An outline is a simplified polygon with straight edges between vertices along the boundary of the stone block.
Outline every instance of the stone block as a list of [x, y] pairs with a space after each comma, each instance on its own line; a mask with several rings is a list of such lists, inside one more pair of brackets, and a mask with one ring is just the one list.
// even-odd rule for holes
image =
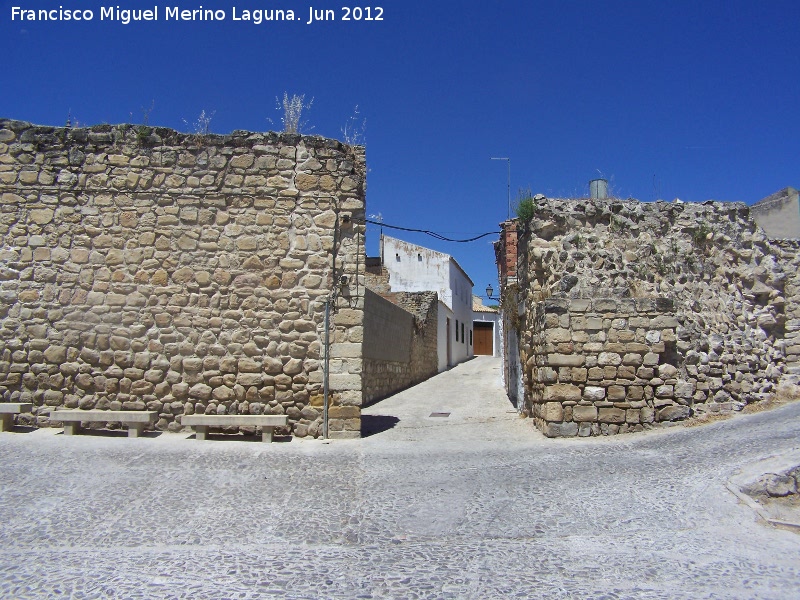
[[651, 329], [659, 329], [676, 328], [680, 326], [680, 324], [676, 317], [672, 315], [660, 315], [651, 319]]
[[539, 381], [543, 383], [556, 383], [558, 380], [558, 374], [556, 370], [550, 367], [542, 367], [538, 369], [539, 377]]
[[636, 401], [641, 400], [644, 396], [644, 390], [643, 386], [634, 385], [627, 387], [626, 396], [626, 400], [632, 400]]
[[670, 364], [661, 364], [658, 368], [658, 376], [663, 379], [667, 379], [674, 378], [678, 373], [678, 369], [674, 366]]
[[617, 368], [617, 375], [618, 379], [632, 380], [636, 378], [635, 372], [635, 368], [632, 366], [626, 366], [624, 365]]
[[597, 331], [603, 329], [603, 322], [602, 318], [596, 317], [586, 317], [585, 324], [584, 328], [588, 331]]
[[579, 367], [583, 365], [585, 360], [584, 356], [577, 354], [566, 354], [552, 353], [547, 355], [547, 360], [548, 366], [555, 367], [565, 366], [574, 367]]
[[546, 422], [542, 428], [542, 433], [548, 437], [573, 437], [577, 436], [578, 430], [578, 424], [574, 422], [564, 422], [560, 423], [550, 422]]
[[585, 312], [590, 309], [591, 301], [587, 299], [573, 299], [570, 303], [570, 307], [569, 307], [572, 312]]
[[574, 422], [593, 422], [597, 420], [598, 414], [598, 409], [593, 405], [577, 405], [572, 408], [572, 418]]
[[586, 386], [583, 391], [583, 399], [590, 401], [598, 401], [603, 400], [606, 396], [606, 388], [602, 387], [594, 386]]
[[672, 398], [674, 395], [674, 386], [670, 385], [658, 385], [655, 390], [655, 396], [658, 398]]
[[641, 354], [635, 353], [626, 353], [623, 357], [622, 364], [628, 366], [641, 366], [643, 359]]
[[618, 302], [614, 299], [595, 299], [592, 303], [592, 307], [593, 311], [600, 313], [616, 313], [619, 307]]
[[661, 409], [657, 412], [656, 418], [659, 422], [681, 420], [687, 418], [690, 413], [689, 406], [675, 405], [673, 406], [668, 406]]
[[695, 392], [695, 386], [692, 382], [684, 381], [678, 381], [674, 386], [674, 397], [679, 398], [687, 399], [692, 398]]
[[625, 387], [617, 385], [612, 385], [607, 388], [607, 400], [616, 402], [624, 400], [626, 396], [626, 391]]
[[577, 386], [569, 384], [554, 384], [546, 386], [544, 390], [543, 399], [547, 401], [577, 401], [581, 399], [581, 389]]
[[613, 423], [617, 424], [621, 423], [625, 423], [626, 417], [626, 410], [618, 408], [612, 407], [610, 408], [600, 408], [598, 411], [598, 416], [597, 420], [602, 423]]
[[573, 382], [582, 383], [587, 381], [588, 372], [586, 368], [571, 368], [571, 378]]
[[602, 366], [616, 366], [622, 364], [622, 358], [619, 354], [612, 352], [601, 352], [598, 357], [598, 364]]
[[649, 352], [643, 356], [643, 365], [645, 366], [652, 367], [658, 365], [659, 361], [659, 354], [653, 352]]
[[604, 377], [604, 372], [603, 368], [597, 367], [596, 366], [588, 369], [588, 376], [589, 380], [594, 381], [601, 381]]
[[555, 328], [553, 329], [547, 329], [545, 332], [545, 339], [549, 342], [553, 343], [570, 342], [572, 339], [572, 333], [569, 329], [561, 328]]
[[563, 421], [563, 408], [560, 402], [547, 402], [541, 406], [541, 417], [547, 421]]

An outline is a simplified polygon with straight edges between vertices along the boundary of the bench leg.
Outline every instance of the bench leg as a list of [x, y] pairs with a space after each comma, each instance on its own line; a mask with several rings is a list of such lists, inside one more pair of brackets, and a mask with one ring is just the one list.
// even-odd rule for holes
[[137, 438], [141, 436], [145, 428], [145, 423], [130, 424], [128, 427], [128, 438]]
[[274, 426], [262, 426], [262, 442], [271, 443], [273, 440], [273, 434]]
[[75, 435], [79, 433], [80, 427], [80, 423], [76, 421], [74, 422], [65, 422], [63, 426], [64, 430], [64, 435]]
[[196, 439], [199, 440], [206, 440], [207, 428], [207, 426], [203, 425], [196, 425], [195, 427], [196, 435]]
[[13, 427], [13, 414], [8, 413], [0, 415], [0, 432], [12, 431]]

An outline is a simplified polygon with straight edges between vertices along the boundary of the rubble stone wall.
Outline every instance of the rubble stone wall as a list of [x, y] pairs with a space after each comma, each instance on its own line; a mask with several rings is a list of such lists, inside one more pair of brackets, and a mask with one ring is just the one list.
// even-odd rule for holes
[[396, 392], [416, 384], [436, 374], [438, 370], [437, 341], [438, 309], [438, 296], [436, 292], [409, 292], [387, 293], [387, 299], [368, 289], [365, 295], [365, 339], [363, 361], [363, 387], [365, 404], [376, 401]]
[[784, 330], [785, 374], [800, 376], [800, 240], [780, 240], [772, 242], [776, 256], [784, 267], [786, 274], [786, 280], [784, 292], [785, 298], [785, 321]]
[[[673, 396], [669, 421], [706, 410], [735, 409], [773, 394], [786, 368], [786, 332], [796, 326], [790, 316], [797, 301], [797, 290], [788, 274], [796, 269], [796, 254], [789, 248], [782, 254], [749, 217], [748, 207], [740, 203], [644, 203], [632, 200], [549, 199], [536, 196], [534, 216], [529, 222], [503, 224], [519, 230], [517, 282], [504, 290], [503, 308], [506, 315], [520, 314], [517, 323], [526, 399], [522, 406], [534, 416], [541, 428], [550, 422], [570, 422], [546, 418], [544, 398], [562, 404], [571, 401], [551, 387], [565, 384], [540, 367], [554, 367], [541, 360], [543, 344], [558, 343], [551, 336], [567, 335], [564, 331], [550, 331], [541, 303], [559, 300], [600, 302], [609, 298], [618, 302], [615, 310], [595, 311], [607, 340], [593, 340], [606, 345], [612, 332], [624, 331], [638, 345], [642, 333], [659, 331], [665, 342], [674, 334], [674, 353], [669, 357], [650, 348], [642, 353], [659, 362], [642, 366], [655, 369], [652, 379], [635, 373], [633, 381], [617, 376], [613, 385], [620, 386], [619, 380], [637, 382], [623, 385], [626, 401], [631, 387], [656, 390], [678, 385], [689, 396]], [[673, 307], [662, 315], [632, 311], [631, 301], [657, 301], [666, 297]], [[583, 363], [594, 358], [595, 352], [579, 345], [558, 353]], [[574, 435], [579, 431], [597, 434], [597, 427], [547, 427], [555, 435]], [[644, 319], [670, 319], [671, 326], [645, 328]], [[611, 423], [599, 433], [613, 433], [624, 429], [623, 423]], [[591, 331], [575, 327], [570, 317], [570, 334], [591, 335]], [[677, 370], [668, 377], [658, 371], [665, 364]], [[652, 423], [640, 422], [643, 427], [659, 425], [658, 411]], [[606, 378], [599, 387], [611, 388], [611, 378]], [[620, 366], [626, 367], [625, 352], [619, 354]], [[630, 329], [632, 319], [643, 324]], [[571, 304], [567, 314], [579, 313]], [[641, 410], [662, 408], [647, 404]]]
[[[145, 410], [159, 411], [158, 429], [178, 430], [183, 413], [288, 414], [292, 434], [319, 436], [322, 416], [324, 300], [343, 274], [350, 282], [339, 294], [334, 314], [332, 355], [340, 345], [361, 344], [363, 337], [364, 225], [365, 162], [363, 149], [316, 137], [238, 132], [228, 135], [186, 135], [167, 129], [138, 126], [104, 126], [82, 129], [44, 127], [0, 119], [0, 400], [34, 402], [34, 422], [47, 426], [49, 410], [56, 407]], [[331, 436], [359, 436], [361, 395], [359, 358], [334, 364], [332, 374]]]

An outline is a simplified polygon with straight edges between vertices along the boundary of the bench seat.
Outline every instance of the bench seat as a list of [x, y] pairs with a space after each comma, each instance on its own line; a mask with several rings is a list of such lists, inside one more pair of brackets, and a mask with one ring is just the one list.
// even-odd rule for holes
[[32, 403], [0, 403], [0, 432], [11, 431], [13, 428], [15, 414], [26, 413], [31, 412], [32, 408]]
[[51, 411], [50, 420], [64, 422], [64, 435], [71, 435], [79, 433], [81, 422], [120, 422], [128, 427], [128, 437], [135, 438], [140, 436], [146, 427], [151, 426], [158, 415], [158, 411], [122, 411], [100, 410], [63, 409]]
[[196, 432], [196, 439], [205, 441], [208, 427], [262, 427], [262, 442], [272, 442], [274, 428], [286, 426], [288, 422], [288, 416], [284, 415], [217, 415], [213, 414], [207, 415], [194, 414], [181, 416], [181, 424], [194, 427]]

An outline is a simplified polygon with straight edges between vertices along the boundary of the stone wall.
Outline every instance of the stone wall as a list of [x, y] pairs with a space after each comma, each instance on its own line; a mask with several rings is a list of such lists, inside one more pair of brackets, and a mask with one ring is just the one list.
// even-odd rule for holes
[[[710, 387], [708, 375], [695, 372], [694, 376], [683, 379], [675, 365], [678, 321], [673, 312], [673, 303], [668, 299], [552, 299], [537, 303], [533, 323], [531, 353], [523, 358], [532, 365], [526, 411], [534, 417], [537, 426], [548, 436], [583, 436], [640, 431], [650, 424], [676, 420], [687, 417], [693, 400], [706, 400], [704, 393]], [[709, 410], [719, 410], [718, 406], [710, 402]]]
[[[126, 126], [102, 126], [84, 129], [42, 127], [16, 121], [0, 121], [0, 400], [33, 402], [35, 423], [47, 426], [49, 410], [56, 407], [145, 410], [159, 411], [158, 429], [178, 430], [183, 413], [287, 413], [293, 434], [319, 436], [322, 416], [324, 300], [343, 274], [350, 284], [339, 293], [334, 318], [332, 355], [340, 344], [361, 344], [363, 334], [364, 232], [364, 211], [365, 163], [363, 149], [317, 137], [239, 132], [226, 136], [181, 134], [168, 129]], [[360, 359], [335, 364], [331, 379], [333, 409], [330, 424], [333, 436], [359, 436]]]
[[[563, 383], [552, 379], [552, 372], [536, 370], [548, 366], [530, 358], [547, 354], [540, 345], [565, 332], [550, 332], [540, 303], [550, 300], [592, 300], [611, 299], [617, 301], [618, 316], [613, 310], [603, 311], [603, 333], [607, 336], [630, 319], [670, 319], [670, 327], [652, 327], [653, 331], [674, 329], [674, 354], [668, 358], [652, 349], [642, 354], [659, 355], [659, 362], [648, 366], [658, 370], [664, 364], [674, 366], [676, 384], [645, 382], [648, 378], [635, 373], [634, 384], [623, 384], [626, 400], [631, 385], [655, 389], [660, 386], [681, 385], [683, 390], [694, 389], [686, 403], [668, 413], [675, 419], [706, 410], [735, 409], [773, 394], [785, 368], [784, 339], [788, 306], [793, 306], [797, 298], [795, 289], [787, 286], [789, 251], [783, 256], [749, 217], [748, 207], [739, 203], [643, 203], [631, 200], [559, 200], [535, 197], [535, 216], [528, 223], [504, 222], [505, 237], [519, 235], [516, 280], [504, 283], [502, 307], [505, 315], [520, 315], [509, 324], [518, 331], [525, 395], [522, 407], [534, 416], [541, 427], [550, 422], [565, 423], [544, 417], [544, 397], [554, 402], [570, 401], [545, 388]], [[632, 312], [630, 301], [663, 302], [666, 298], [673, 306], [662, 315]], [[596, 433], [598, 428], [547, 427], [554, 435], [572, 435], [578, 431]], [[595, 352], [579, 345], [571, 350], [574, 360], [590, 360]], [[630, 329], [627, 323], [621, 330], [637, 344], [646, 326]], [[508, 263], [499, 243], [498, 262]], [[600, 433], [616, 433], [616, 428], [600, 427]], [[598, 387], [611, 388], [610, 377]], [[657, 412], [653, 425], [659, 424]]]
[[436, 292], [408, 292], [386, 293], [384, 298], [368, 289], [365, 294], [363, 377], [364, 403], [373, 402], [425, 380], [438, 372], [437, 346], [438, 298]]
[[785, 373], [794, 376], [796, 380], [800, 375], [800, 240], [782, 240], [773, 242], [776, 257], [783, 266], [786, 273], [786, 280], [784, 292], [785, 300], [784, 350], [785, 354]]

